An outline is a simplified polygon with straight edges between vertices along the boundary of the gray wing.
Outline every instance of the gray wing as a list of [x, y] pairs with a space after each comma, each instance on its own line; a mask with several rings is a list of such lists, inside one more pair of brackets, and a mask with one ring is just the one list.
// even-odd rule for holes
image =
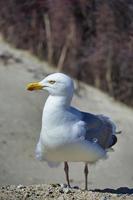
[[117, 137], [115, 136], [116, 128], [115, 124], [107, 117], [102, 115], [96, 115], [89, 113], [82, 112], [82, 119], [87, 125], [87, 130], [86, 134], [85, 139], [90, 141], [97, 142], [102, 148], [106, 149], [114, 145], [117, 141]]

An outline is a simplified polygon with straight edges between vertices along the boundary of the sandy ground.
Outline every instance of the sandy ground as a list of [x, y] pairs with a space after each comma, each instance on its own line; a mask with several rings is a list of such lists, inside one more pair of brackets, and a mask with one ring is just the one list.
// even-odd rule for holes
[[[53, 71], [52, 69], [48, 68], [47, 64], [41, 62], [27, 52], [16, 50], [1, 40], [0, 41], [0, 186], [9, 184], [16, 185], [22, 184], [26, 185], [50, 183], [61, 183], [65, 182], [64, 174], [62, 165], [57, 168], [49, 168], [46, 163], [39, 162], [35, 159], [34, 154], [35, 146], [39, 137], [39, 135], [41, 124], [41, 116], [44, 103], [47, 97], [47, 93], [41, 92], [28, 92], [25, 88], [28, 82], [39, 80], [47, 74]], [[114, 148], [114, 152], [110, 152], [108, 160], [102, 160], [94, 166], [90, 166], [89, 181], [89, 189], [95, 189], [97, 188], [102, 190], [108, 189], [118, 191], [127, 191], [127, 193], [133, 193], [133, 133], [133, 110], [122, 104], [114, 101], [113, 99], [100, 91], [81, 83], [81, 87], [80, 91], [76, 92], [73, 100], [73, 104], [80, 109], [83, 110], [96, 113], [101, 113], [106, 114], [114, 119], [118, 126], [118, 130], [122, 130], [122, 134], [118, 136], [119, 138], [117, 145]], [[70, 176], [72, 185], [77, 185], [83, 188], [84, 184], [83, 163], [72, 163], [70, 166]]]

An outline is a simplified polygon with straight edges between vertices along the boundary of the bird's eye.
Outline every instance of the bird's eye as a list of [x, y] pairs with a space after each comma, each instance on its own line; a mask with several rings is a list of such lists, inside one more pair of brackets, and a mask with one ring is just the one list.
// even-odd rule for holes
[[51, 80], [47, 82], [51, 83], [49, 84], [53, 84], [57, 81]]

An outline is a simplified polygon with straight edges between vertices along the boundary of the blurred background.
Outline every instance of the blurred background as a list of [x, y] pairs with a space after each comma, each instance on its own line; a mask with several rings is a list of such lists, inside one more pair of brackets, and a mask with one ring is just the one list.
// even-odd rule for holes
[[[75, 0], [22, 0], [7, 0], [5, 1], [0, 1], [0, 185], [11, 184], [35, 184], [51, 182], [64, 182], [63, 166], [56, 169], [50, 169], [45, 163], [41, 163], [35, 160], [34, 155], [34, 150], [38, 139], [41, 126], [41, 117], [43, 106], [48, 94], [41, 92], [30, 93], [26, 91], [26, 84], [32, 81], [40, 80], [50, 73], [57, 71], [61, 71], [66, 73], [76, 79], [76, 87], [73, 101], [73, 105], [80, 109], [99, 114], [102, 113], [112, 117], [117, 124], [119, 130], [123, 130], [117, 144], [114, 148], [115, 152], [110, 152], [108, 160], [99, 162], [96, 166], [90, 166], [89, 182], [90, 188], [106, 188], [133, 187], [133, 135], [133, 108], [132, 110], [133, 102], [133, 1], [131, 0]], [[82, 186], [84, 178], [82, 172], [83, 164], [72, 164], [70, 173], [71, 181]]]

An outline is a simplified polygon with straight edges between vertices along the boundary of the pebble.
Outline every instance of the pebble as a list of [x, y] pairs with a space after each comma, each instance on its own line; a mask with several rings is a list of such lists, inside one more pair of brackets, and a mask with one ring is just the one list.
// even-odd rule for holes
[[98, 200], [108, 200], [111, 199], [106, 196], [103, 196]]
[[60, 185], [61, 189], [66, 188], [67, 188], [67, 184], [63, 184], [61, 183]]
[[20, 184], [20, 185], [17, 186], [17, 189], [23, 189], [24, 187], [24, 186]]
[[49, 189], [48, 192], [50, 194], [54, 193], [53, 192], [52, 189]]
[[71, 193], [71, 189], [67, 187], [68, 188], [63, 188], [63, 192], [67, 194], [70, 193]]
[[59, 186], [58, 184], [51, 184], [51, 186], [55, 188]]
[[71, 189], [72, 188], [65, 187], [67, 188], [62, 188], [58, 191], [61, 193], [66, 193], [67, 194], [72, 192]]
[[79, 187], [78, 186], [74, 186], [73, 189], [79, 189]]

